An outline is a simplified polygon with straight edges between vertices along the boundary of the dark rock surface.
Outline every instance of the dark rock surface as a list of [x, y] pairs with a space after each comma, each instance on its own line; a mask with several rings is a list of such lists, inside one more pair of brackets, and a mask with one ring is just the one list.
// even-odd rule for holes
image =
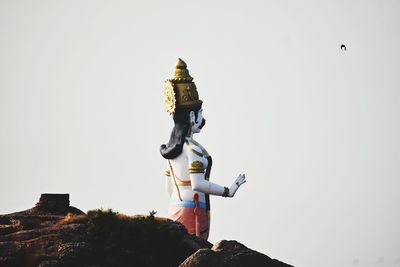
[[[79, 209], [69, 206], [69, 194], [43, 194], [35, 207], [27, 210], [6, 215], [0, 215], [0, 266], [55, 266], [54, 262], [60, 263], [60, 249], [66, 244], [79, 242], [85, 231], [86, 214]], [[74, 218], [74, 221], [69, 219]]]
[[168, 219], [151, 216], [128, 216], [111, 211], [97, 210], [91, 211], [87, 214], [76, 208], [69, 206], [69, 194], [43, 194], [35, 207], [24, 211], [0, 216], [0, 267], [22, 266], [58, 267], [77, 266], [87, 267], [124, 266], [180, 266], [184, 267], [197, 266], [268, 266], [285, 267], [290, 266], [258, 252], [254, 251], [235, 241], [222, 241], [214, 245], [204, 240], [188, 234], [185, 227], [181, 224]]
[[69, 199], [69, 194], [42, 194], [39, 201], [36, 205], [36, 209], [56, 213], [58, 212], [63, 213], [67, 212], [70, 206]]
[[265, 255], [250, 249], [236, 241], [230, 241], [224, 240], [217, 243], [210, 249], [201, 249], [196, 252], [187, 258], [179, 267], [198, 267], [203, 266], [214, 267], [223, 267], [228, 266], [232, 267], [249, 266], [282, 267], [290, 267], [291, 265], [286, 264], [275, 259], [272, 259]]

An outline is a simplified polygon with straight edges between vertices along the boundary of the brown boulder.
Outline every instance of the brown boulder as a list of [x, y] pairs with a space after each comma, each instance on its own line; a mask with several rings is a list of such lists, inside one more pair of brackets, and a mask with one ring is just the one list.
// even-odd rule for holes
[[179, 267], [199, 267], [203, 266], [214, 267], [222, 267], [226, 266], [232, 267], [249, 266], [282, 267], [290, 267], [291, 265], [286, 264], [275, 259], [272, 259], [265, 255], [250, 249], [236, 241], [230, 241], [224, 240], [217, 243], [210, 249], [201, 249], [186, 259]]

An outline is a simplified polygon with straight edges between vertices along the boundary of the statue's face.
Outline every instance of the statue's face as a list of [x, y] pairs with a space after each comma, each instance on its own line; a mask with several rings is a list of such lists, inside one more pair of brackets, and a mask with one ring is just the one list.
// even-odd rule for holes
[[205, 124], [205, 120], [202, 114], [203, 110], [202, 108], [198, 111], [197, 120], [195, 120], [195, 115], [193, 111], [191, 111], [190, 118], [191, 116], [191, 121], [193, 125], [192, 128], [192, 132], [195, 133], [199, 133]]

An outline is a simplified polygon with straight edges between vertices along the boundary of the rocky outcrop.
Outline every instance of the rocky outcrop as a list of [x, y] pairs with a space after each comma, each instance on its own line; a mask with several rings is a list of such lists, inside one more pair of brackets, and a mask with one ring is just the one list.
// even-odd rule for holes
[[70, 207], [69, 198], [69, 194], [42, 194], [39, 201], [36, 205], [35, 208], [38, 210], [50, 212], [55, 213], [63, 213], [67, 212]]
[[42, 194], [39, 201], [34, 208], [23, 211], [0, 216], [0, 267], [18, 266], [63, 267], [72, 266], [76, 267], [135, 266], [180, 266], [184, 267], [197, 266], [290, 266], [250, 249], [235, 241], [222, 241], [214, 245], [204, 240], [188, 234], [185, 227], [181, 224], [164, 218], [156, 217], [152, 212], [147, 216], [140, 215], [134, 216], [128, 216], [108, 210], [98, 210], [90, 211], [86, 214], [79, 209], [69, 206], [69, 194]]
[[[85, 232], [86, 214], [79, 209], [69, 206], [69, 194], [64, 194], [60, 195], [56, 194], [43, 194], [34, 208], [6, 215], [0, 215], [0, 266], [48, 266], [53, 262], [61, 262], [63, 255], [63, 248], [68, 244], [75, 244], [80, 242]], [[74, 218], [74, 221], [69, 219]]]
[[263, 267], [261, 266], [270, 267], [290, 267], [291, 265], [286, 264], [275, 259], [272, 259], [265, 255], [250, 249], [236, 241], [230, 241], [224, 240], [217, 243], [210, 249], [201, 249], [196, 252], [187, 258], [179, 267], [199, 267], [203, 266], [214, 267], [225, 267], [256, 266]]

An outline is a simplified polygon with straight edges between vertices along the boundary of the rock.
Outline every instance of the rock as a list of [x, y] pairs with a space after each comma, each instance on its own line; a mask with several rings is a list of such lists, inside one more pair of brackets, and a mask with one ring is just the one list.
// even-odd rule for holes
[[186, 259], [179, 267], [198, 267], [202, 266], [217, 267], [231, 266], [229, 267], [252, 266], [279, 267], [290, 267], [291, 265], [286, 264], [277, 260], [269, 258], [269, 257], [256, 251], [250, 249], [236, 241], [230, 241], [224, 240], [217, 243], [210, 249], [201, 249]]
[[39, 263], [38, 267], [63, 267], [58, 260], [46, 260]]
[[59, 261], [65, 265], [72, 265], [76, 263], [77, 262], [85, 263], [89, 262], [89, 260], [93, 255], [93, 250], [92, 246], [85, 242], [67, 242], [59, 245], [58, 249], [58, 253]]
[[39, 201], [36, 205], [36, 208], [39, 210], [53, 212], [65, 212], [68, 210], [69, 206], [69, 194], [51, 194], [45, 193], [47, 194], [42, 194]]
[[[0, 266], [61, 266], [63, 259], [59, 251], [63, 246], [69, 242], [75, 242], [82, 239], [85, 231], [85, 221], [81, 219], [88, 216], [79, 209], [69, 206], [69, 194], [42, 194], [39, 201], [35, 207], [27, 210], [6, 215], [0, 215]], [[82, 220], [75, 221], [71, 218]]]
[[34, 208], [23, 211], [5, 215], [0, 215], [0, 267], [71, 267], [102, 267], [115, 266], [119, 267], [130, 266], [215, 266], [265, 266], [286, 267], [290, 266], [250, 249], [235, 241], [222, 241], [214, 245], [205, 240], [189, 234], [184, 226], [178, 222], [159, 217], [138, 215], [134, 216], [128, 216], [109, 210], [97, 210], [89, 211], [87, 215], [79, 209], [69, 206], [69, 194], [42, 194], [39, 201]]

